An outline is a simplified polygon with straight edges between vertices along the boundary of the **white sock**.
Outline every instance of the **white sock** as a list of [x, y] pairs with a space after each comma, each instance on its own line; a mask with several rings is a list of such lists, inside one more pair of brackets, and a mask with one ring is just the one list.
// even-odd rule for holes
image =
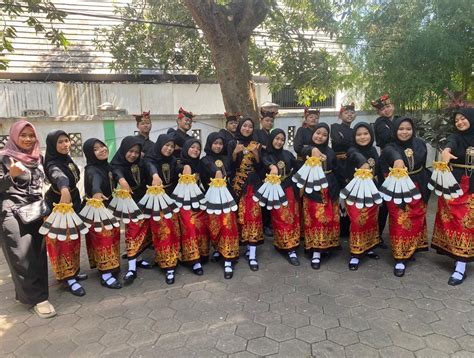
[[211, 255], [215, 258], [216, 258], [220, 256], [220, 253], [217, 251], [216, 251]]
[[374, 251], [370, 250], [372, 251], [367, 252], [368, 255], [370, 255], [374, 254]]
[[193, 270], [196, 270], [201, 268], [201, 266], [202, 268], [201, 263], [197, 262], [199, 263], [195, 263], [193, 266]]
[[395, 268], [396, 269], [405, 269], [405, 265], [402, 263], [396, 263]]
[[80, 288], [83, 287], [75, 280], [77, 279], [71, 279], [67, 280], [67, 282], [70, 288], [74, 291], [75, 291]]
[[166, 278], [168, 279], [172, 279], [174, 276], [174, 270], [167, 270], [166, 274]]
[[225, 272], [231, 272], [233, 271], [232, 267], [232, 263], [229, 261], [225, 261], [224, 266]]
[[113, 276], [112, 275], [111, 273], [104, 273], [106, 274], [102, 274], [102, 278], [105, 282], [106, 281]]
[[312, 262], [318, 262], [320, 261], [321, 253], [319, 252], [313, 252]]
[[357, 264], [359, 263], [359, 259], [355, 257], [352, 257], [350, 261], [350, 264]]
[[133, 259], [128, 261], [128, 267], [129, 271], [136, 271], [136, 261], [138, 260], [134, 259]]
[[464, 277], [463, 276], [462, 274], [464, 274], [466, 269], [466, 262], [457, 261], [456, 264], [455, 271], [452, 275], [453, 278], [460, 280]]
[[256, 246], [249, 246], [249, 260], [256, 260]]
[[292, 258], [296, 258], [297, 256], [296, 252], [295, 251], [291, 251], [289, 254], [289, 257]]

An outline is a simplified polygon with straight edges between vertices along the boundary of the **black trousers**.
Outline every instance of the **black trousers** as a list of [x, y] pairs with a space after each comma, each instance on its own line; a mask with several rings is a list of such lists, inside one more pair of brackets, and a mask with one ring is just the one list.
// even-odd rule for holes
[[25, 225], [18, 221], [11, 213], [8, 213], [0, 222], [0, 243], [11, 273], [16, 292], [16, 299], [25, 304], [33, 305], [47, 300], [49, 295], [48, 288], [48, 272], [47, 255], [45, 243], [43, 236], [37, 233], [43, 221], [41, 220], [31, 224]]
[[385, 228], [388, 216], [389, 215], [387, 206], [385, 201], [383, 201], [379, 208], [378, 224], [379, 228], [380, 237], [383, 243], [382, 235]]

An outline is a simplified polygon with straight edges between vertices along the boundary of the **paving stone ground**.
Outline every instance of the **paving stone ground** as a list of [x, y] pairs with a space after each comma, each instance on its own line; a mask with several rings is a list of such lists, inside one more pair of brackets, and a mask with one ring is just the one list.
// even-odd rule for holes
[[[392, 274], [393, 265], [390, 250], [378, 250], [381, 260], [364, 259], [358, 271], [352, 272], [347, 269], [348, 258], [347, 241], [343, 241], [343, 249], [322, 262], [320, 271], [311, 270], [309, 259], [300, 255], [302, 266], [293, 268], [271, 245], [271, 239], [267, 239], [265, 245], [258, 249], [260, 271], [251, 273], [245, 260], [241, 259], [237, 266], [233, 280], [224, 280], [222, 267], [212, 262], [204, 266], [205, 276], [195, 276], [187, 268], [179, 267], [175, 285], [165, 285], [163, 272], [139, 270], [139, 277], [132, 286], [118, 290], [110, 290], [100, 286], [98, 274], [90, 270], [83, 250], [83, 270], [90, 278], [83, 283], [88, 295], [81, 298], [73, 296], [51, 278], [50, 299], [57, 309], [58, 317], [48, 320], [39, 319], [25, 306], [15, 303], [13, 286], [3, 254], [0, 259], [0, 357], [46, 356], [51, 357], [81, 356], [146, 357], [246, 357], [267, 356], [302, 357], [474, 357], [474, 280], [470, 277], [459, 287], [448, 286], [447, 281], [453, 269], [453, 261], [432, 252], [417, 254], [415, 262], [409, 264], [405, 277], [397, 278]], [[435, 204], [432, 200], [428, 221], [429, 233], [432, 228]]]

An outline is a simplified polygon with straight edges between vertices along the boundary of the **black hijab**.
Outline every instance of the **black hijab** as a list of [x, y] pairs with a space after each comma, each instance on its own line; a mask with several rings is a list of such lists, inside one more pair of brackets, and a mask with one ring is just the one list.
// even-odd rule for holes
[[[371, 125], [365, 122], [359, 122], [354, 126], [353, 135], [353, 146], [362, 154], [367, 158], [374, 158], [378, 157], [378, 154], [376, 149], [373, 145], [375, 140], [375, 137], [374, 132]], [[362, 127], [367, 129], [369, 132], [371, 139], [369, 143], [367, 145], [363, 146], [357, 144], [355, 139], [357, 130]]]
[[122, 141], [120, 145], [119, 149], [114, 156], [111, 162], [111, 165], [116, 166], [126, 167], [128, 168], [135, 164], [139, 164], [141, 156], [139, 155], [135, 161], [131, 164], [125, 157], [127, 153], [130, 149], [136, 145], [140, 146], [139, 147], [140, 153], [142, 149], [142, 140], [135, 136], [126, 136]]
[[87, 140], [86, 140], [83, 145], [83, 151], [86, 158], [86, 163], [87, 163], [86, 167], [89, 166], [95, 165], [96, 166], [104, 166], [109, 167], [108, 161], [107, 159], [103, 160], [99, 160], [96, 156], [94, 150], [94, 144], [99, 143], [106, 147], [106, 144], [100, 140], [96, 138], [91, 138]]
[[201, 143], [198, 139], [194, 138], [190, 139], [188, 139], [184, 144], [181, 153], [181, 165], [190, 165], [193, 171], [193, 173], [197, 172], [199, 169], [200, 158], [191, 158], [188, 153], [189, 150], [193, 144], [198, 143], [200, 147], [201, 148], [202, 148]]
[[[204, 149], [204, 152], [209, 156], [214, 157], [218, 157], [222, 156], [225, 151], [225, 139], [223, 135], [221, 133], [217, 132], [213, 132], [208, 135]], [[215, 153], [212, 151], [212, 147], [213, 143], [218, 139], [221, 139], [223, 143], [223, 148], [220, 153]]]
[[268, 140], [266, 144], [266, 152], [270, 154], [276, 154], [276, 155], [282, 152], [283, 151], [283, 147], [279, 149], [274, 148], [273, 143], [274, 140], [277, 135], [281, 134], [285, 135], [284, 136], [286, 142], [286, 134], [283, 129], [277, 128], [271, 131], [268, 137]]
[[173, 154], [172, 152], [170, 156], [167, 156], [169, 157], [163, 155], [161, 151], [165, 144], [171, 142], [175, 143], [174, 138], [172, 135], [168, 134], [162, 134], [158, 136], [158, 137], [153, 150], [154, 155], [152, 159], [154, 159], [157, 161], [168, 162], [174, 159]]
[[[240, 121], [237, 127], [235, 139], [239, 142], [245, 146], [246, 146], [253, 140], [253, 136], [255, 131], [255, 126], [251, 118], [245, 118]], [[253, 131], [252, 132], [249, 136], [245, 136], [241, 133], [241, 129], [243, 125], [245, 122], [251, 122], [253, 127]]]
[[[414, 138], [416, 137], [416, 132], [414, 123], [412, 119], [408, 117], [398, 117], [393, 119], [392, 132], [392, 137], [395, 143], [397, 143], [400, 147], [405, 148], [412, 147], [413, 145]], [[407, 122], [411, 124], [413, 133], [411, 137], [411, 138], [406, 141], [401, 141], [398, 137], [397, 133], [399, 128], [403, 122]]]
[[78, 170], [77, 166], [74, 163], [72, 159], [69, 154], [62, 154], [57, 151], [57, 144], [59, 137], [63, 135], [69, 138], [68, 134], [62, 130], [56, 130], [58, 131], [51, 132], [47, 135], [46, 142], [45, 165], [45, 169], [52, 165], [56, 165], [60, 167], [65, 167], [67, 168], [70, 163], [73, 163], [77, 170]]
[[[312, 145], [321, 150], [321, 149], [325, 149], [328, 147], [330, 134], [330, 128], [328, 124], [321, 122], [320, 122], [313, 128], [311, 136]], [[312, 138], [315, 132], [321, 128], [323, 128], [327, 130], [328, 136], [327, 134], [327, 139], [325, 143], [319, 144], [315, 143]]]

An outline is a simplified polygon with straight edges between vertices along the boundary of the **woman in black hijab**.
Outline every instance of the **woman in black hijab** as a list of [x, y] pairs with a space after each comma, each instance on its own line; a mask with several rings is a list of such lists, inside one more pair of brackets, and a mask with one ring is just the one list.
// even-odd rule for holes
[[[360, 257], [365, 254], [369, 257], [375, 259], [379, 259], [379, 257], [373, 250], [380, 242], [380, 237], [378, 225], [379, 206], [375, 204], [371, 207], [357, 208], [356, 205], [348, 205], [347, 202], [345, 206], [350, 220], [350, 228], [349, 245], [351, 256], [349, 264], [349, 270], [357, 270], [359, 265]], [[364, 122], [360, 122], [354, 126], [351, 140], [353, 143], [349, 148], [347, 152], [347, 159], [345, 165], [346, 172], [345, 176], [348, 182], [352, 180], [356, 169], [371, 169], [374, 181], [377, 186], [381, 174], [379, 157], [377, 151], [373, 145], [374, 141], [374, 133], [370, 124]]]
[[[229, 279], [233, 277], [233, 263], [239, 258], [239, 237], [236, 213], [232, 211], [228, 213], [214, 214], [208, 214], [210, 239], [216, 251], [212, 255], [213, 261], [218, 261], [222, 255], [224, 258], [224, 278]], [[211, 179], [218, 178], [227, 181], [227, 173], [230, 172], [228, 164], [227, 156], [223, 154], [224, 151], [225, 139], [221, 133], [213, 132], [208, 135], [204, 150], [206, 154], [201, 160], [200, 173], [201, 181], [207, 192]]]
[[281, 129], [275, 129], [270, 132], [265, 153], [262, 159], [263, 164], [269, 174], [281, 176], [281, 185], [289, 202], [287, 206], [282, 206], [278, 209], [271, 210], [271, 219], [274, 235], [274, 244], [275, 248], [287, 254], [290, 264], [296, 266], [300, 265], [296, 252], [300, 242], [300, 233], [301, 235], [300, 220], [299, 193], [295, 184], [292, 180], [292, 176], [298, 166], [294, 155], [289, 151], [284, 149], [286, 138], [285, 132]]
[[[46, 141], [45, 168], [45, 173], [47, 178], [51, 185], [45, 195], [45, 200], [48, 206], [52, 209], [54, 203], [72, 203], [76, 212], [80, 211], [81, 201], [80, 195], [77, 185], [80, 179], [80, 170], [69, 155], [71, 143], [67, 133], [61, 130], [57, 130], [48, 134]], [[54, 274], [57, 280], [67, 282], [70, 291], [73, 295], [80, 296], [84, 296], [86, 292], [82, 286], [77, 281], [88, 277], [79, 274], [80, 266], [80, 237], [74, 240], [68, 236], [65, 241], [60, 241], [46, 236], [46, 242], [48, 254]]]
[[474, 108], [465, 108], [457, 111], [453, 115], [453, 120], [456, 132], [449, 136], [446, 146], [441, 155], [441, 160], [451, 164], [453, 174], [463, 190], [463, 195], [455, 199], [447, 200], [442, 197], [438, 198], [438, 205], [432, 241], [432, 246], [439, 253], [452, 257], [456, 262], [454, 271], [448, 281], [448, 285], [460, 285], [466, 277], [466, 263], [474, 261], [474, 220], [472, 212], [472, 207], [474, 200], [474, 177], [473, 173], [474, 167]]
[[[91, 228], [86, 235], [86, 242], [89, 261], [91, 268], [97, 268], [101, 276], [101, 285], [108, 288], [115, 289], [120, 289], [121, 285], [115, 276], [120, 270], [120, 228], [113, 227], [110, 231], [102, 227], [101, 232], [97, 232]], [[83, 151], [87, 162], [84, 175], [84, 186], [86, 197], [101, 200], [107, 208], [112, 196], [112, 192], [115, 187], [111, 167], [108, 162], [109, 150], [105, 143], [96, 138], [90, 138], [83, 143]]]
[[249, 259], [249, 266], [252, 271], [256, 271], [259, 269], [258, 262], [256, 258], [256, 246], [264, 243], [262, 216], [260, 205], [252, 199], [254, 193], [261, 182], [259, 175], [259, 171], [261, 168], [261, 145], [257, 142], [253, 140], [254, 130], [254, 124], [251, 118], [245, 118], [240, 121], [237, 128], [236, 139], [230, 142], [228, 146], [228, 153], [231, 171], [231, 187], [239, 206], [238, 217], [238, 221], [241, 238], [241, 244], [247, 244], [247, 252]]
[[[111, 162], [112, 171], [115, 181], [119, 184], [121, 188], [130, 191], [135, 202], [139, 202], [146, 192], [146, 183], [145, 172], [141, 158], [142, 142], [140, 138], [133, 136], [128, 136], [123, 139], [119, 148]], [[123, 279], [125, 285], [131, 284], [137, 276], [137, 266], [144, 269], [152, 269], [151, 265], [140, 257], [141, 253], [150, 245], [150, 233], [149, 220], [141, 220], [137, 222], [132, 221], [126, 225], [125, 240], [127, 252], [128, 264], [128, 270]]]
[[[180, 250], [180, 230], [178, 214], [173, 212], [172, 217], [168, 219], [161, 215], [161, 220], [156, 221], [152, 218], [149, 219], [151, 230], [153, 244], [155, 251], [155, 261], [160, 268], [165, 271], [165, 279], [167, 284], [173, 284], [175, 281], [175, 271]], [[152, 155], [145, 157], [147, 168], [152, 181], [151, 186], [162, 186], [165, 191], [169, 196], [172, 193], [178, 182], [177, 167], [177, 160], [174, 156], [175, 144], [172, 136], [168, 134], [161, 134], [155, 143]]]
[[430, 194], [427, 188], [430, 173], [426, 168], [427, 149], [426, 144], [422, 139], [416, 137], [415, 127], [412, 119], [407, 117], [394, 118], [392, 129], [393, 142], [385, 146], [381, 154], [381, 164], [383, 175], [387, 176], [390, 168], [407, 168], [410, 177], [422, 194], [422, 198], [408, 203], [396, 204], [392, 201], [386, 203], [389, 213], [389, 231], [393, 256], [395, 260], [394, 275], [400, 277], [404, 275], [407, 261], [411, 259], [415, 252], [428, 250], [426, 220], [427, 204]]
[[305, 250], [312, 255], [311, 265], [313, 269], [319, 269], [321, 261], [321, 253], [327, 253], [330, 249], [340, 248], [339, 233], [339, 206], [338, 202], [339, 190], [339, 185], [335, 173], [337, 166], [337, 161], [335, 153], [328, 145], [329, 141], [330, 129], [326, 123], [319, 123], [313, 128], [312, 141], [307, 147], [303, 148], [302, 153], [303, 157], [319, 157], [328, 182], [328, 187], [324, 188], [317, 192], [315, 191], [309, 194], [305, 191], [303, 195], [304, 228], [305, 242]]
[[[208, 219], [207, 212], [198, 208], [196, 209], [184, 210], [182, 207], [179, 213], [180, 226], [182, 231], [181, 238], [181, 256], [180, 260], [185, 263], [192, 266], [193, 272], [197, 275], [203, 275], [202, 263], [208, 260], [210, 248], [208, 228]], [[198, 186], [202, 187], [199, 178], [199, 174], [201, 166], [200, 160], [201, 148], [201, 142], [194, 138], [186, 141], [183, 146], [181, 153], [181, 160], [178, 169], [178, 173], [183, 175], [190, 174], [195, 174]]]

